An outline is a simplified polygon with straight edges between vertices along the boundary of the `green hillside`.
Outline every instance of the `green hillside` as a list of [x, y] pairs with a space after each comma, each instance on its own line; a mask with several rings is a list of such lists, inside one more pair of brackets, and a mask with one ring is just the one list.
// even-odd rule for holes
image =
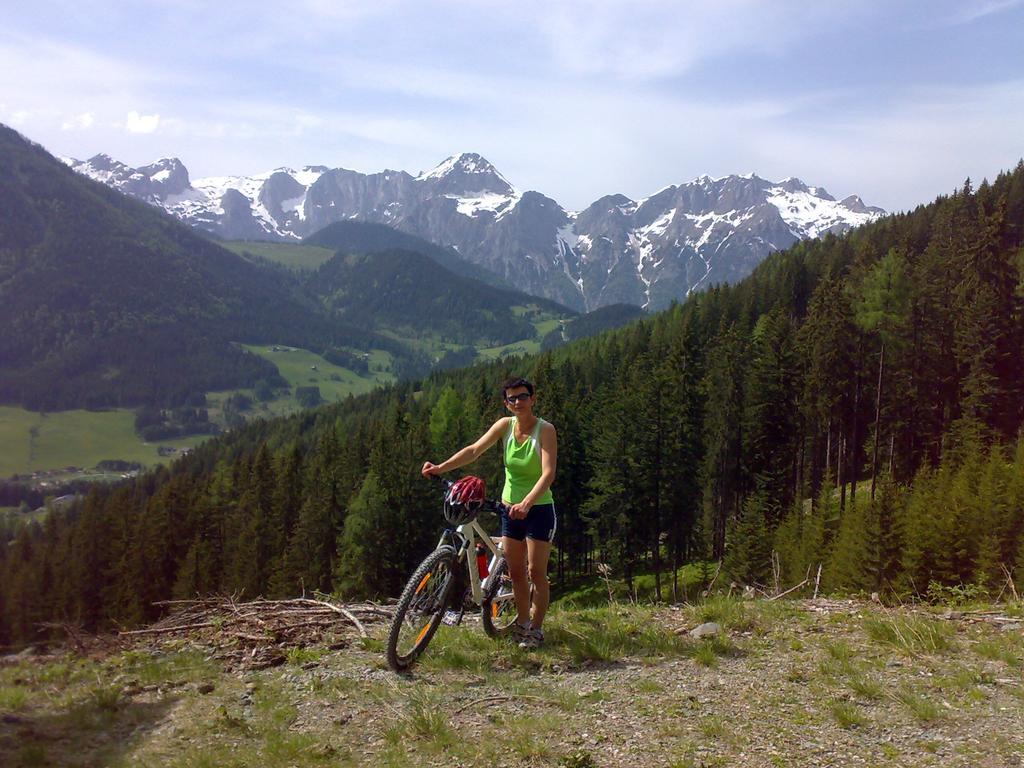
[[419, 237], [383, 224], [346, 220], [333, 223], [304, 239], [303, 245], [325, 248], [345, 254], [366, 254], [397, 250], [421, 253], [455, 274], [471, 278], [492, 286], [511, 290], [515, 289], [501, 277], [463, 258], [452, 248], [441, 246]]
[[256, 257], [280, 264], [290, 268], [306, 270], [314, 270], [331, 258], [335, 250], [310, 244], [251, 241], [228, 241], [217, 241], [225, 248], [243, 257]]
[[[333, 257], [334, 251], [318, 245], [212, 242], [154, 208], [80, 176], [11, 129], [0, 126], [0, 321], [7, 332], [0, 336], [0, 403], [26, 410], [0, 458], [0, 467], [50, 469], [68, 464], [87, 465], [97, 456], [153, 462], [155, 449], [125, 435], [111, 442], [103, 436], [125, 429], [128, 406], [209, 408], [213, 424], [221, 428], [245, 418], [287, 414], [302, 406], [296, 388], [317, 386], [323, 401], [329, 402], [399, 378], [422, 376], [435, 365], [447, 367], [474, 359], [477, 349], [537, 337], [537, 327], [572, 313], [552, 303], [478, 282], [465, 274], [475, 272], [450, 251], [382, 226], [334, 228], [319, 235], [340, 247], [367, 248], [399, 243], [421, 249], [427, 254]], [[66, 418], [73, 436], [62, 446], [39, 444], [31, 460], [23, 454], [29, 428], [42, 414], [86, 408], [96, 415], [87, 419]], [[260, 406], [230, 414], [233, 394], [252, 399]], [[265, 352], [274, 346], [303, 350], [288, 357]], [[252, 398], [256, 388], [274, 389], [274, 397]], [[460, 267], [455, 276], [433, 259]], [[90, 443], [87, 424], [96, 431], [95, 446]]]
[[323, 316], [315, 304], [278, 271], [260, 267], [224, 249], [152, 207], [82, 177], [9, 128], [0, 126], [0, 313], [0, 357], [4, 362], [4, 375], [0, 380], [0, 402], [47, 410], [151, 403], [174, 404], [196, 399], [206, 391], [253, 385], [257, 380], [277, 377], [273, 366], [233, 345], [231, 341], [284, 343], [317, 348], [340, 344], [361, 348], [387, 344]]
[[516, 291], [492, 287], [450, 271], [423, 253], [404, 250], [390, 250], [371, 254], [339, 254], [320, 267], [309, 281], [310, 290], [320, 297], [328, 309], [348, 323], [385, 327], [405, 337], [435, 337], [453, 343], [489, 346], [536, 338], [537, 329], [528, 314], [546, 320], [553, 316], [566, 318], [575, 314], [560, 305]]
[[640, 307], [626, 304], [613, 304], [592, 311], [569, 320], [556, 327], [545, 328], [540, 347], [543, 350], [548, 350], [567, 342], [581, 339], [620, 327], [643, 317], [644, 313]]

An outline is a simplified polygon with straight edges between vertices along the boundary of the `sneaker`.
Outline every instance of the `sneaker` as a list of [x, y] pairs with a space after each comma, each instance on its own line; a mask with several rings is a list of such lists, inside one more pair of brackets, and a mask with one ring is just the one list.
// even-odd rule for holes
[[531, 629], [529, 625], [523, 625], [515, 621], [508, 630], [514, 642], [519, 643], [525, 639], [530, 634]]
[[535, 649], [540, 647], [544, 641], [544, 635], [542, 630], [538, 628], [532, 628], [525, 631], [523, 638], [519, 643], [519, 647], [525, 649]]
[[444, 614], [441, 622], [448, 626], [458, 626], [462, 621], [464, 610], [448, 609]]

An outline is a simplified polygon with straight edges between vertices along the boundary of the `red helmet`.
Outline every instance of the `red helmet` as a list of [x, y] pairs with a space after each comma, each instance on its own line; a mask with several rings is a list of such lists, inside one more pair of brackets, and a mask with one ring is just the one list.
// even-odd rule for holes
[[474, 476], [466, 476], [451, 484], [445, 494], [444, 513], [445, 520], [450, 524], [456, 526], [465, 524], [473, 520], [482, 508], [485, 497], [485, 484], [483, 480]]

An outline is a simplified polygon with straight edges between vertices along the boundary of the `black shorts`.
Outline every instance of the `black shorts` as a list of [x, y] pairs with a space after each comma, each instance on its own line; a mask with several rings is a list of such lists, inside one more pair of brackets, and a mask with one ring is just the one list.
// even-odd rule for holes
[[553, 540], [557, 526], [557, 521], [554, 503], [533, 505], [525, 519], [511, 520], [503, 509], [501, 513], [501, 535], [519, 541], [523, 540], [528, 537], [535, 540], [549, 542]]

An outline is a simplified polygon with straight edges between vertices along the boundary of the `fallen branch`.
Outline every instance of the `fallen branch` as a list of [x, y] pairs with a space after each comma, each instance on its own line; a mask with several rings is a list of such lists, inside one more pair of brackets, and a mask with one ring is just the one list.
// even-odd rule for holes
[[154, 635], [175, 632], [183, 632], [195, 629], [217, 626], [214, 622], [201, 622], [198, 623], [165, 627], [153, 627], [135, 630], [122, 631], [118, 634], [125, 635], [138, 635], [149, 634]]
[[702, 596], [706, 597], [710, 594], [717, 579], [721, 571], [722, 565], [723, 560], [719, 560], [717, 566], [716, 571], [708, 585], [706, 589], [703, 591]]
[[366, 625], [390, 620], [392, 613], [375, 603], [338, 605], [324, 595], [317, 594], [315, 599], [308, 597], [274, 600], [261, 598], [239, 603], [236, 597], [198, 597], [193, 600], [170, 600], [159, 603], [172, 609], [169, 615], [149, 627], [119, 632], [124, 639], [139, 642], [151, 637], [153, 642], [162, 643], [173, 637], [188, 638], [193, 644], [210, 649], [212, 656], [228, 664], [253, 669], [284, 663], [287, 649], [315, 644], [330, 647], [347, 644], [345, 636], [371, 637]]
[[1006, 578], [1006, 584], [1010, 589], [1015, 601], [1020, 602], [1020, 598], [1017, 592], [1012, 575], [1007, 567], [1002, 563], [999, 564]]
[[452, 716], [456, 715], [475, 706], [488, 703], [493, 703], [501, 701], [515, 701], [523, 699], [535, 700], [547, 704], [553, 703], [543, 697], [524, 694], [513, 695], [499, 695], [495, 694], [486, 696], [473, 700], [453, 711]]
[[783, 597], [793, 592], [798, 590], [803, 587], [809, 583], [809, 579], [805, 579], [798, 584], [783, 592], [768, 598], [768, 601], [774, 601]]

